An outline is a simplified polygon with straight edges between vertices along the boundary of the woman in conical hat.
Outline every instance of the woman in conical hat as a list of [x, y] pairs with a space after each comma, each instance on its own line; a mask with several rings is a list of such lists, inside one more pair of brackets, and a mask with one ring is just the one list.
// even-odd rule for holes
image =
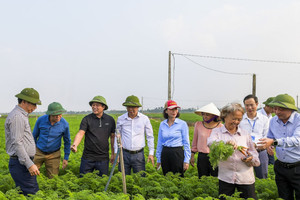
[[199, 180], [203, 175], [208, 176], [215, 176], [215, 178], [218, 174], [218, 169], [213, 170], [211, 165], [209, 161], [208, 152], [209, 154], [209, 148], [207, 145], [207, 138], [210, 136], [212, 129], [218, 127], [223, 126], [219, 119], [220, 113], [220, 112], [216, 106], [212, 103], [206, 105], [195, 111], [195, 113], [203, 117], [203, 121], [199, 121], [195, 123], [194, 134], [191, 152], [192, 150], [191, 160], [191, 164], [193, 167], [195, 162], [194, 155], [198, 152], [197, 166], [198, 170], [198, 174]]

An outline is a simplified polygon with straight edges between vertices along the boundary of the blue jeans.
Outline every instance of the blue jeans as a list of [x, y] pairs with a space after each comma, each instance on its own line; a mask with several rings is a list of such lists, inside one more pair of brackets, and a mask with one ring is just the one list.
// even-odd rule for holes
[[[131, 168], [133, 171], [133, 173], [136, 173], [140, 171], [145, 171], [145, 163], [144, 150], [141, 151], [141, 152], [134, 154], [130, 154], [130, 153], [123, 150], [123, 154], [124, 162], [125, 173], [126, 175], [130, 175], [131, 173]], [[121, 168], [119, 163], [119, 171], [121, 171]]]
[[87, 160], [83, 158], [81, 158], [80, 173], [80, 174], [84, 174], [94, 172], [92, 171], [97, 170], [99, 171], [98, 175], [100, 176], [104, 175], [102, 174], [108, 175], [109, 164], [109, 160], [99, 161], [95, 161]]
[[18, 158], [10, 158], [9, 163], [9, 170], [12, 177], [16, 185], [16, 187], [20, 187], [24, 195], [33, 194], [35, 194], [39, 189], [36, 176], [31, 176], [28, 170], [25, 166], [20, 164]]

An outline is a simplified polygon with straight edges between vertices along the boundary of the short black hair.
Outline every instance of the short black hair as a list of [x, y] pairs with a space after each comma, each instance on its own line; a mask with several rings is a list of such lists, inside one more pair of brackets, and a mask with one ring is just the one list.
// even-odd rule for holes
[[255, 103], [258, 103], [258, 99], [255, 95], [251, 94], [248, 95], [244, 98], [243, 102], [244, 104], [246, 100], [253, 98], [255, 101]]
[[[168, 109], [164, 109], [163, 111], [163, 115], [165, 119], [168, 119], [168, 115], [165, 111]], [[180, 115], [179, 110], [176, 116], [176, 118], [180, 117]]]
[[18, 104], [21, 104], [23, 100], [23, 99], [18, 98]]

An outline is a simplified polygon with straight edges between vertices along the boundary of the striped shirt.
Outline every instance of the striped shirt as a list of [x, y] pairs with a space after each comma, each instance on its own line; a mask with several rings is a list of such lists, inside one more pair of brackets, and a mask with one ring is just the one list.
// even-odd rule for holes
[[34, 164], [30, 158], [35, 156], [36, 151], [35, 142], [32, 134], [28, 118], [28, 114], [25, 110], [18, 106], [17, 106], [9, 113], [5, 122], [5, 129], [6, 149], [7, 153], [11, 156], [18, 156], [18, 161], [19, 159], [20, 164], [25, 165], [28, 169]]

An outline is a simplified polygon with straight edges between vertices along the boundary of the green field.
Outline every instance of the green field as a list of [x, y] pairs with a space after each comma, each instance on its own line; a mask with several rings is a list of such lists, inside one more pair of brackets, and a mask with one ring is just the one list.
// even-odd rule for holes
[[[162, 176], [162, 171], [157, 171], [149, 162], [146, 166], [146, 177], [142, 177], [138, 174], [126, 176], [127, 190], [128, 194], [122, 194], [122, 184], [121, 173], [116, 169], [107, 192], [103, 192], [109, 177], [99, 177], [94, 173], [90, 174], [86, 174], [83, 178], [79, 178], [79, 169], [83, 146], [83, 141], [78, 147], [78, 153], [71, 153], [68, 166], [66, 170], [60, 170], [59, 176], [49, 179], [45, 177], [45, 168], [41, 168], [41, 174], [38, 179], [40, 190], [37, 194], [29, 197], [25, 197], [19, 194], [11, 177], [8, 170], [8, 163], [9, 157], [6, 153], [5, 148], [5, 136], [4, 129], [5, 117], [0, 117], [0, 137], [1, 141], [0, 146], [0, 200], [5, 199], [9, 199], [13, 200], [18, 199], [74, 199], [82, 200], [87, 199], [152, 199], [214, 199], [218, 197], [218, 179], [213, 177], [203, 177], [199, 180], [197, 175], [197, 171], [196, 167], [190, 167], [185, 174], [185, 178], [181, 178], [177, 175], [168, 174], [167, 176]], [[269, 178], [264, 180], [256, 180], [256, 191], [259, 199], [274, 199], [278, 198], [277, 190], [274, 178], [273, 166], [269, 166]], [[80, 122], [84, 115], [64, 115], [63, 117], [69, 122], [72, 142], [79, 129]], [[192, 142], [193, 132], [193, 123], [201, 119], [201, 117], [193, 113], [182, 113], [180, 118], [188, 122], [190, 126], [190, 139]], [[155, 141], [155, 146], [157, 141], [157, 136], [160, 122], [163, 120], [162, 114], [149, 114], [154, 131]], [[37, 118], [31, 116], [30, 122], [31, 127], [33, 128]], [[148, 150], [146, 147], [145, 155], [148, 155]], [[116, 119], [118, 115], [111, 115]], [[232, 199], [237, 199], [237, 197], [233, 197]]]

